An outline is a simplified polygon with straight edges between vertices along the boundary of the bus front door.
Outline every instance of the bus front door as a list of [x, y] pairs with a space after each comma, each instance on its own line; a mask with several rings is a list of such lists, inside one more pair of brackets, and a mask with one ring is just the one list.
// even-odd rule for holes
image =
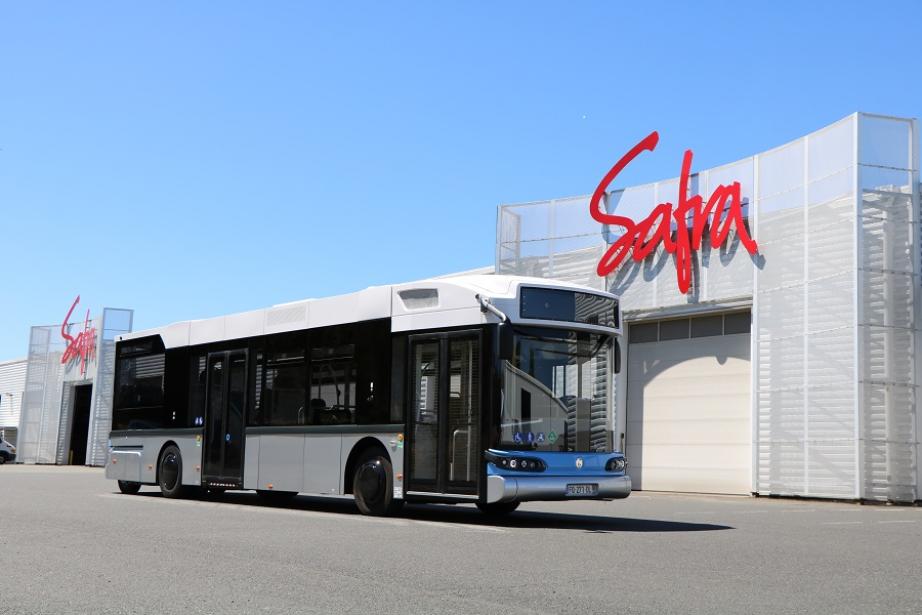
[[479, 331], [410, 337], [409, 359], [410, 386], [408, 419], [407, 496], [438, 499], [477, 499], [481, 464], [481, 345]]
[[230, 351], [210, 353], [208, 357], [207, 398], [204, 437], [205, 441], [202, 486], [220, 488], [243, 488], [242, 468], [244, 437], [244, 411], [246, 400], [247, 355], [245, 350]]

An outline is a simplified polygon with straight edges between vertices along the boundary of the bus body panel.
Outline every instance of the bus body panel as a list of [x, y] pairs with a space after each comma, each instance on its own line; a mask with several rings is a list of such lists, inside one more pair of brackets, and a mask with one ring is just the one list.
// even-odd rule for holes
[[[202, 441], [201, 434], [192, 430], [173, 433], [152, 433], [112, 432], [110, 436], [110, 454], [106, 466], [106, 478], [149, 484], [157, 484], [157, 468], [160, 452], [167, 443], [174, 443], [180, 450], [182, 457], [182, 484], [192, 486], [201, 486]], [[137, 467], [137, 472], [131, 471], [132, 467]]]
[[[402, 427], [388, 432], [344, 434], [342, 444], [342, 456], [340, 466], [344, 470], [348, 460], [353, 452], [359, 452], [356, 448], [366, 438], [376, 439], [389, 456], [392, 467], [394, 479], [393, 489], [395, 498], [403, 498], [403, 485], [402, 478], [404, 474], [404, 448], [402, 436]], [[346, 484], [347, 478], [341, 475], [341, 493], [350, 492], [352, 485]]]
[[[545, 464], [545, 470], [532, 472], [506, 469], [487, 461], [487, 488], [486, 499], [487, 503], [538, 500], [601, 499], [617, 499], [629, 497], [632, 487], [631, 480], [624, 471], [612, 472], [605, 469], [610, 459], [624, 459], [621, 453], [542, 452], [492, 449], [491, 452], [503, 457], [516, 458], [539, 459]], [[598, 485], [598, 494], [594, 496], [567, 496], [567, 485]]]
[[[632, 488], [631, 479], [627, 476], [607, 476], [593, 477], [591, 480], [584, 476], [565, 476], [547, 477], [525, 476], [514, 477], [494, 475], [489, 475], [487, 481], [487, 503], [507, 502], [571, 500], [580, 499], [621, 499], [629, 496]], [[571, 497], [566, 494], [567, 485], [593, 483], [598, 485], [598, 495], [590, 497]]]
[[[258, 459], [255, 489], [300, 492], [304, 490], [304, 471], [305, 433], [291, 433], [289, 434], [270, 434], [246, 435], [246, 454], [250, 455], [250, 443], [254, 440], [259, 442], [254, 448]], [[249, 477], [244, 475], [244, 485], [248, 484]]]
[[[364, 447], [369, 439], [373, 440], [388, 452], [395, 477], [403, 473], [403, 443], [398, 437], [402, 429], [397, 426], [390, 431], [358, 431], [347, 433], [267, 433], [247, 434], [245, 443], [244, 489], [290, 491], [314, 495], [342, 495], [351, 489], [344, 475], [347, 460], [359, 444]], [[395, 481], [395, 492], [400, 483]]]

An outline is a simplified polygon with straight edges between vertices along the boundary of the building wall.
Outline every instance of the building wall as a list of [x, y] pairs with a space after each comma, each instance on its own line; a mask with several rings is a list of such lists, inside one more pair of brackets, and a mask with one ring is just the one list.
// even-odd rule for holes
[[12, 444], [16, 444], [20, 415], [20, 411], [25, 384], [26, 359], [19, 359], [10, 361], [0, 362], [0, 431], [4, 432], [7, 440]]
[[856, 181], [860, 203], [857, 236], [858, 285], [862, 290], [857, 306], [858, 319], [857, 342], [860, 359], [858, 393], [861, 404], [861, 422], [859, 426], [861, 475], [859, 496], [864, 498], [898, 500], [921, 499], [919, 465], [920, 406], [918, 402], [920, 378], [920, 318], [922, 307], [920, 296], [920, 231], [919, 142], [916, 122], [862, 114], [860, 118], [857, 148], [860, 155]]
[[[692, 285], [687, 295], [678, 291], [674, 259], [661, 248], [639, 263], [629, 260], [604, 281], [595, 274], [596, 263], [621, 228], [603, 228], [588, 215], [589, 196], [499, 207], [496, 271], [565, 279], [621, 294], [626, 321], [752, 305], [753, 491], [768, 494], [900, 500], [919, 499], [919, 410], [917, 402], [920, 304], [918, 139], [916, 121], [858, 113], [774, 150], [693, 175], [688, 190], [706, 199], [717, 185], [740, 181], [744, 209], [760, 253], [751, 257], [733, 233], [719, 249], [702, 248], [692, 259]], [[606, 210], [640, 220], [646, 218], [658, 203], [678, 201], [678, 179], [611, 191], [606, 197]], [[626, 407], [626, 373], [616, 379], [617, 409]], [[614, 429], [624, 431], [624, 414], [616, 411]]]
[[[61, 360], [66, 346], [59, 326], [34, 326], [31, 330], [19, 435], [18, 460], [27, 463], [65, 463], [69, 440], [73, 398], [72, 385], [89, 383], [93, 384], [87, 451], [87, 465], [104, 465], [111, 422], [112, 391], [114, 384], [114, 341], [116, 336], [131, 331], [133, 311], [106, 308], [101, 318], [94, 319], [89, 326], [97, 328], [96, 357], [87, 363], [85, 372], [77, 360], [62, 365]], [[84, 327], [82, 322], [70, 325], [69, 335], [75, 335]]]

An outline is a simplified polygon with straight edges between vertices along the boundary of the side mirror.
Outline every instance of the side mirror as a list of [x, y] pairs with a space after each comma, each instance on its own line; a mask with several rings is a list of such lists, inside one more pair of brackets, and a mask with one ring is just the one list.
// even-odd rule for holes
[[617, 338], [614, 342], [614, 346], [613, 350], [614, 356], [614, 373], [616, 374], [620, 373], [621, 369], [621, 348], [620, 343]]

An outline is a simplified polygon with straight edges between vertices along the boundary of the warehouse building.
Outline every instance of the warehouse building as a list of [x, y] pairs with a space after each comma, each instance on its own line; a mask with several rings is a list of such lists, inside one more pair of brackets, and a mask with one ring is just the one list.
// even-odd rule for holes
[[0, 436], [12, 445], [16, 445], [22, 399], [25, 385], [26, 359], [13, 360], [0, 362]]
[[[679, 178], [626, 188], [602, 181], [595, 195], [596, 215], [590, 215], [591, 196], [500, 206], [498, 214], [496, 272], [564, 279], [621, 294], [626, 326], [622, 371], [617, 377], [613, 442], [625, 451], [636, 489], [907, 501], [920, 500], [919, 330], [920, 326], [920, 206], [918, 126], [916, 120], [858, 113], [783, 146], [717, 168], [695, 171], [690, 153], [675, 168], [692, 163]], [[626, 156], [655, 156], [656, 136], [651, 135]]]
[[61, 324], [49, 326], [33, 326], [30, 331], [28, 355], [25, 365], [21, 410], [19, 424], [17, 462], [29, 463], [89, 465], [101, 466], [105, 464], [111, 420], [114, 373], [114, 340], [117, 335], [132, 331], [133, 310], [106, 308], [96, 317], [78, 315], [79, 296]]

